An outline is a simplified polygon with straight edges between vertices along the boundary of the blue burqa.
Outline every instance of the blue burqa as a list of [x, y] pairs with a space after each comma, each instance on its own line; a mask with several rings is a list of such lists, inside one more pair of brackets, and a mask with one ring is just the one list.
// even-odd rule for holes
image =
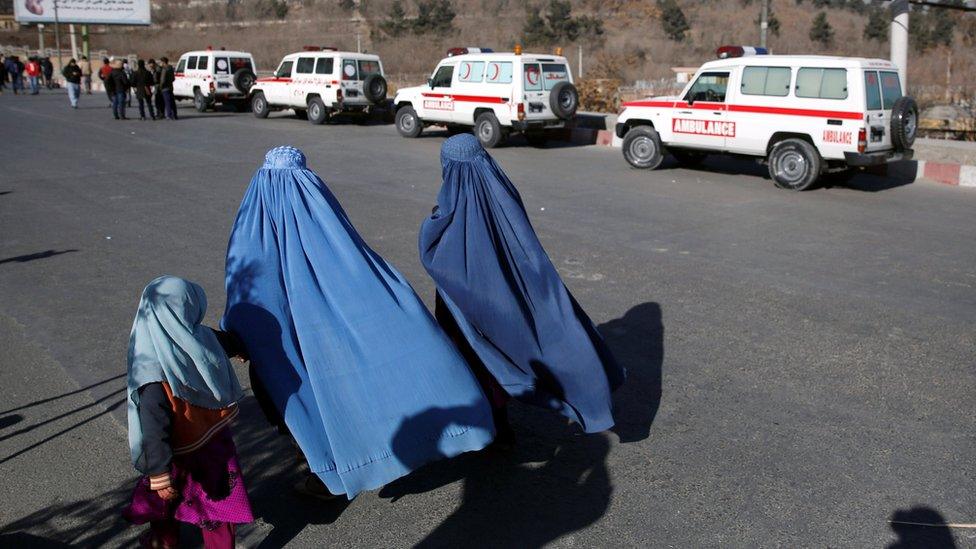
[[483, 448], [494, 438], [490, 407], [470, 370], [403, 276], [364, 242], [325, 183], [305, 165], [305, 156], [297, 149], [282, 146], [269, 152], [264, 165], [255, 174], [241, 204], [229, 241], [226, 269], [227, 306], [221, 326], [241, 337], [259, 378], [311, 466], [333, 494], [346, 494], [350, 499], [360, 491], [378, 488], [432, 460]]
[[512, 397], [558, 410], [581, 424], [586, 432], [597, 432], [612, 428], [611, 392], [624, 381], [624, 373], [613, 358], [594, 325], [564, 285], [531, 226], [520, 196], [508, 177], [471, 134], [454, 135], [443, 144], [441, 154], [443, 182], [435, 211], [422, 225], [419, 242], [421, 261], [435, 282], [439, 294], [465, 338], [486, 368]]

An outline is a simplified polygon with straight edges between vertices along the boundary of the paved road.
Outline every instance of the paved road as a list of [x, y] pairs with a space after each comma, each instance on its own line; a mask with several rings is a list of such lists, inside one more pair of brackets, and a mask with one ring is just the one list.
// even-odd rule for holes
[[[882, 546], [893, 542], [976, 546], [974, 534], [936, 529], [892, 530], [888, 518], [961, 522], [974, 521], [974, 347], [976, 336], [976, 192], [865, 176], [848, 185], [798, 194], [776, 190], [753, 163], [710, 159], [700, 171], [669, 167], [652, 173], [630, 170], [615, 149], [555, 145], [541, 151], [517, 144], [492, 152], [520, 189], [534, 224], [558, 269], [630, 371], [629, 383], [616, 395], [619, 425], [612, 433], [587, 436], [542, 410], [518, 407], [513, 417], [521, 444], [512, 455], [470, 455], [435, 465], [350, 503], [314, 504], [292, 494], [290, 486], [300, 478], [289, 449], [267, 429], [249, 397], [236, 434], [259, 522], [241, 531], [246, 543], [268, 547], [543, 546]], [[265, 150], [282, 143], [301, 147], [343, 204], [366, 240], [401, 269], [427, 299], [433, 290], [416, 257], [417, 228], [438, 192], [440, 134], [405, 141], [389, 126], [314, 126], [284, 115], [261, 121], [246, 114], [185, 112], [181, 122], [114, 122], [102, 96], [83, 97], [83, 109], [71, 112], [62, 96], [0, 97], [3, 157], [0, 173], [0, 506], [0, 543], [120, 545], [136, 535], [116, 517], [135, 476], [128, 463], [121, 408], [126, 340], [140, 289], [162, 272], [198, 280], [210, 294], [209, 322], [217, 322], [223, 306], [223, 255], [236, 207]]]

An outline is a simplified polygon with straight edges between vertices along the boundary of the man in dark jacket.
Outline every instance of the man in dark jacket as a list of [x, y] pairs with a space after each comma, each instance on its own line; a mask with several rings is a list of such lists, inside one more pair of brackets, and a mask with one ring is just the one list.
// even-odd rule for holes
[[78, 100], [81, 92], [82, 71], [75, 59], [71, 58], [61, 73], [65, 79], [70, 103], [72, 108], [77, 108], [78, 104]]
[[177, 120], [177, 110], [173, 93], [173, 86], [175, 79], [175, 73], [174, 69], [169, 63], [167, 57], [161, 57], [161, 73], [159, 81], [159, 87], [163, 96], [165, 113], [166, 118], [172, 120]]
[[113, 95], [113, 114], [115, 118], [125, 120], [126, 94], [130, 87], [130, 84], [123, 69], [121, 60], [116, 60], [112, 67], [109, 77], [112, 83]]
[[147, 69], [151, 74], [154, 82], [152, 98], [157, 118], [162, 118], [164, 114], [165, 106], [164, 108], [163, 97], [158, 85], [161, 78], [161, 69], [154, 59], [150, 58], [147, 64]]
[[144, 60], [140, 59], [137, 62], [137, 69], [133, 72], [132, 84], [138, 104], [141, 120], [146, 120], [146, 115], [145, 110], [148, 106], [149, 115], [152, 120], [156, 120], [156, 115], [151, 97], [152, 97], [152, 88], [155, 82], [152, 73], [146, 68]]
[[8, 80], [7, 76], [6, 59], [4, 55], [0, 54], [0, 94], [2, 94]]
[[48, 89], [52, 89], [54, 84], [53, 77], [54, 70], [54, 66], [49, 57], [43, 57], [40, 62], [42, 70], [44, 77], [45, 85]]

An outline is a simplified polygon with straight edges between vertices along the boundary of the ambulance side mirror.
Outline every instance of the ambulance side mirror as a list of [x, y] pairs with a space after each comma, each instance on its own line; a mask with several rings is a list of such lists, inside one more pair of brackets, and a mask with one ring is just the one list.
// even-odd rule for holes
[[694, 102], [694, 98], [691, 96], [689, 96], [686, 101], [688, 106], [692, 106]]
[[433, 88], [433, 78], [429, 78], [428, 77], [427, 82], [428, 87]]

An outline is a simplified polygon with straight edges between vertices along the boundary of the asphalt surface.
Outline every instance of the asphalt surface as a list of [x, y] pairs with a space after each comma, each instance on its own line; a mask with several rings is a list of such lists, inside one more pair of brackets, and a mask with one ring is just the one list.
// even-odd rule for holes
[[[654, 173], [631, 170], [616, 149], [554, 144], [541, 151], [516, 141], [492, 153], [521, 191], [531, 218], [556, 267], [631, 374], [615, 397], [618, 425], [613, 432], [587, 436], [546, 411], [520, 406], [512, 412], [519, 443], [511, 454], [478, 453], [435, 464], [355, 501], [317, 502], [292, 493], [301, 477], [291, 449], [267, 427], [249, 395], [235, 432], [258, 522], [240, 530], [242, 545], [269, 547], [535, 547], [976, 546], [974, 530], [891, 526], [887, 520], [974, 522], [974, 421], [976, 320], [976, 191], [864, 175], [847, 184], [798, 194], [777, 190], [752, 162], [711, 158], [697, 171], [668, 165]], [[180, 122], [113, 121], [103, 95], [85, 96], [75, 112], [61, 94], [24, 97], [0, 96], [3, 159], [0, 186], [0, 546], [127, 545], [139, 534], [118, 517], [134, 481], [125, 437], [123, 396], [126, 342], [140, 291], [147, 281], [166, 272], [200, 282], [209, 294], [208, 322], [216, 323], [223, 309], [223, 263], [229, 231], [245, 188], [269, 147], [298, 145], [337, 196], [366, 240], [404, 273], [430, 305], [433, 287], [417, 260], [417, 231], [439, 188], [438, 152], [443, 133], [406, 141], [389, 125], [316, 126], [280, 113], [265, 121], [230, 112], [199, 114], [184, 108]]]

